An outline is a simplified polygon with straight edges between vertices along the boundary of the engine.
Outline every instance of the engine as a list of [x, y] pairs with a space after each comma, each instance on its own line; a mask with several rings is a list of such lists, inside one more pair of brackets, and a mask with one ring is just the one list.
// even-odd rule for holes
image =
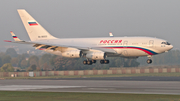
[[82, 51], [78, 50], [68, 50], [70, 51], [66, 51], [62, 53], [62, 56], [72, 58], [79, 58], [83, 55]]
[[106, 58], [106, 54], [103, 52], [90, 52], [92, 53], [87, 53], [86, 55], [86, 59], [87, 58], [95, 60], [102, 60]]

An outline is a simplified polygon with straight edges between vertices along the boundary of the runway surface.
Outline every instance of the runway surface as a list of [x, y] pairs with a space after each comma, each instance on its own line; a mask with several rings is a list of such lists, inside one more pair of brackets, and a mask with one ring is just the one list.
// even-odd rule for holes
[[111, 78], [71, 78], [57, 79], [51, 80], [53, 79], [39, 80], [0, 80], [0, 90], [3, 91], [37, 91], [56, 92], [84, 92], [103, 93], [127, 93], [146, 94], [171, 94], [180, 95], [180, 82], [179, 77], [130, 77], [125, 77], [127, 78], [121, 77], [113, 77]]
[[40, 79], [43, 80], [108, 80], [123, 81], [180, 81], [180, 77], [161, 77], [147, 76], [142, 76], [140, 77], [96, 77], [92, 78], [94, 77], [90, 78], [57, 78], [51, 79], [53, 78], [49, 79]]

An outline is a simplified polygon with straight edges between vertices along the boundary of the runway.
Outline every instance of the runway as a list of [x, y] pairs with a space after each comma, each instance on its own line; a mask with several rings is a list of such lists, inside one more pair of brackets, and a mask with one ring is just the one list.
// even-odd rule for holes
[[[43, 80], [0, 80], [0, 90], [3, 91], [36, 91], [55, 92], [83, 92], [102, 93], [125, 93], [144, 94], [169, 94], [180, 95], [180, 83], [178, 79], [176, 78], [180, 78], [180, 77], [170, 77], [166, 79], [161, 77], [148, 77], [144, 80], [141, 79], [146, 77], [139, 77], [140, 80], [132, 80], [133, 77], [129, 77], [125, 79], [121, 80], [123, 78], [119, 77], [116, 77], [116, 79], [104, 78], [99, 79], [95, 78], [87, 79], [81, 79], [77, 80], [77, 78], [58, 79], [54, 80], [49, 79]], [[173, 81], [170, 79], [174, 78]], [[151, 80], [154, 78], [156, 80]], [[131, 78], [131, 80], [128, 79]]]
[[51, 79], [53, 78], [49, 79], [40, 79], [43, 80], [108, 80], [123, 81], [180, 81], [180, 77], [161, 77], [147, 76], [141, 76], [139, 77], [99, 77], [85, 78], [55, 78]]

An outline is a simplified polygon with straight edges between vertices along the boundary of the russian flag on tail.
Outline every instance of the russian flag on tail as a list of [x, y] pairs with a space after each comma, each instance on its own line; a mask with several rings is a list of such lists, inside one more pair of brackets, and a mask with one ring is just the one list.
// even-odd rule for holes
[[35, 22], [29, 22], [27, 23], [31, 26], [34, 26], [39, 25]]
[[13, 38], [17, 38], [17, 36], [13, 36]]
[[10, 33], [11, 33], [13, 38], [17, 38], [17, 37], [11, 30]]

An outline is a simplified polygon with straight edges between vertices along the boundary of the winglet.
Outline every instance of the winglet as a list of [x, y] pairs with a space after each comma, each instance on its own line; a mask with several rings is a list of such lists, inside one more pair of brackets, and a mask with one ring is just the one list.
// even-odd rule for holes
[[21, 40], [20, 40], [11, 30], [10, 32], [12, 36], [15, 41], [23, 41]]

